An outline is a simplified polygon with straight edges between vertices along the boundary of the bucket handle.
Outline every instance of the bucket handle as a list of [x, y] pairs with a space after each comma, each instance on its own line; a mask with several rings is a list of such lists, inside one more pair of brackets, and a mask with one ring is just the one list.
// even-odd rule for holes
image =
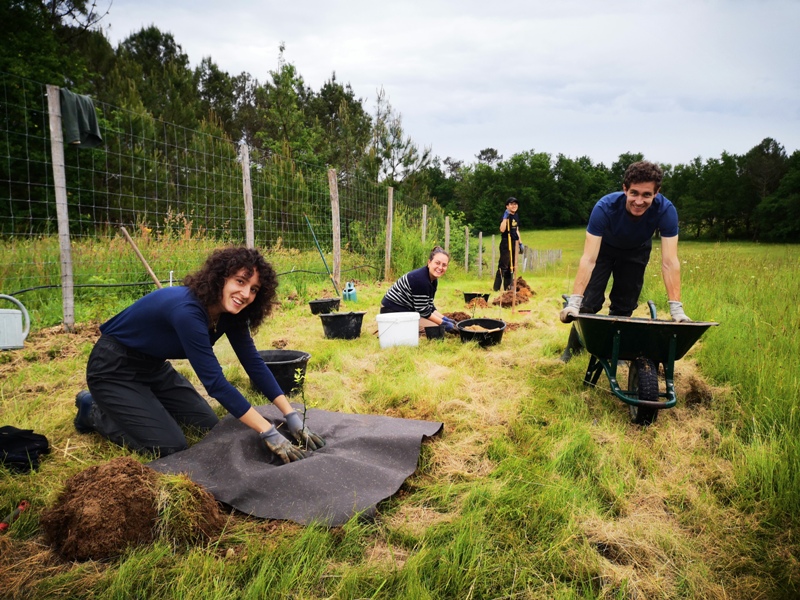
[[22, 336], [23, 341], [27, 338], [30, 328], [30, 318], [28, 313], [26, 309], [22, 303], [14, 297], [6, 295], [0, 294], [0, 299], [8, 300], [13, 303], [17, 305], [21, 310], [24, 320], [24, 328]]

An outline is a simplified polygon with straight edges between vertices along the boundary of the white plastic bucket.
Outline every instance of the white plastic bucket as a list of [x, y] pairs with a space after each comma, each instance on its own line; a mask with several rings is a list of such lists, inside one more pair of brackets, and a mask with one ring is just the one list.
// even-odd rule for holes
[[419, 340], [419, 327], [420, 315], [415, 312], [401, 312], [397, 313], [392, 313], [378, 314], [376, 318], [378, 325], [378, 332], [381, 349], [394, 346], [418, 346]]

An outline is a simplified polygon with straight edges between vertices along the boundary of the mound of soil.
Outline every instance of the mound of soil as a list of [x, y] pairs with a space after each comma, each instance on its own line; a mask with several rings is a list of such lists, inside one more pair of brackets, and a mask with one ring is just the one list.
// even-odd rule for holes
[[472, 318], [469, 314], [461, 311], [458, 311], [450, 313], [444, 313], [447, 317], [452, 319], [453, 321], [458, 322], [466, 320]]
[[119, 555], [130, 545], [148, 544], [154, 540], [154, 527], [157, 516], [156, 488], [159, 475], [153, 470], [129, 457], [118, 457], [102, 465], [90, 467], [67, 480], [65, 488], [52, 508], [43, 513], [40, 522], [47, 542], [64, 558], [72, 560], [102, 559]]
[[468, 308], [488, 308], [488, 303], [481, 297], [476, 297], [471, 300], [467, 305]]
[[536, 292], [532, 292], [529, 287], [522, 287], [518, 286], [515, 299], [513, 290], [509, 290], [492, 300], [492, 305], [499, 305], [505, 308], [511, 307], [513, 305], [518, 305], [529, 301], [532, 296]]
[[[54, 506], [42, 513], [40, 522], [46, 542], [60, 555], [69, 560], [98, 560], [119, 556], [130, 546], [149, 544], [154, 541], [158, 515], [158, 493], [160, 474], [130, 457], [119, 457], [101, 465], [91, 467], [68, 479]], [[224, 524], [224, 518], [212, 496], [198, 487], [194, 495], [197, 523], [186, 523], [186, 530], [183, 534], [187, 541], [218, 534]]]

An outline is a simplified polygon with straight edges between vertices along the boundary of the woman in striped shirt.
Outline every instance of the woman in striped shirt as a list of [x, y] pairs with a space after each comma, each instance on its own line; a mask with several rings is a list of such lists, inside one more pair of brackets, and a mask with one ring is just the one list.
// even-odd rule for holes
[[434, 305], [433, 300], [437, 291], [438, 279], [445, 274], [450, 260], [450, 255], [442, 248], [437, 246], [431, 251], [427, 265], [409, 272], [399, 278], [386, 293], [381, 303], [380, 314], [399, 312], [417, 312], [420, 316], [420, 327], [427, 327], [439, 325], [444, 325], [446, 331], [451, 332], [456, 330], [455, 322], [438, 311]]

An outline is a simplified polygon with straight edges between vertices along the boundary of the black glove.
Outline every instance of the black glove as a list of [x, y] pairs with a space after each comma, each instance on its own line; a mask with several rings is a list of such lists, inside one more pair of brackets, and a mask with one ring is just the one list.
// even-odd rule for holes
[[447, 333], [454, 333], [457, 331], [457, 327], [455, 321], [447, 317], [442, 317], [442, 323]]
[[307, 457], [304, 452], [295, 446], [287, 439], [277, 431], [274, 426], [268, 430], [259, 434], [261, 438], [269, 450], [279, 457], [285, 464]]
[[324, 439], [318, 435], [311, 432], [308, 428], [303, 425], [303, 420], [297, 412], [294, 411], [284, 415], [286, 422], [290, 432], [299, 445], [306, 450], [317, 450], [321, 448], [325, 445]]

